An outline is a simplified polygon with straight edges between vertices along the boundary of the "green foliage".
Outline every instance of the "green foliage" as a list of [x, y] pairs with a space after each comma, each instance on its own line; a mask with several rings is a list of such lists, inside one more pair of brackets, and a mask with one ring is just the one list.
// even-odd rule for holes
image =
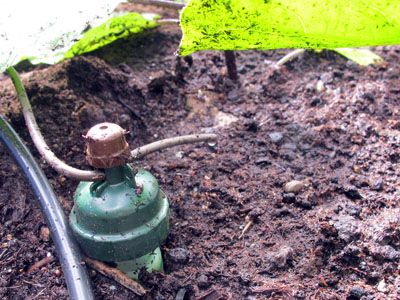
[[[14, 65], [23, 60], [28, 60], [34, 64], [40, 63], [51, 64], [56, 63], [65, 58], [91, 51], [114, 41], [156, 26], [154, 21], [155, 14], [144, 16], [135, 13], [115, 17], [108, 20], [112, 11], [121, 0], [85, 0], [76, 5], [66, 1], [53, 1], [46, 4], [46, 9], [34, 1], [28, 1], [22, 10], [19, 2], [11, 2], [0, 9], [0, 72], [4, 72], [9, 67]], [[87, 28], [94, 28], [85, 32]]]
[[86, 32], [81, 39], [70, 48], [65, 54], [64, 58], [71, 58], [71, 57], [92, 51], [109, 44], [119, 39], [134, 35], [142, 32], [147, 29], [153, 28], [157, 26], [156, 22], [152, 20], [146, 20], [141, 14], [135, 13], [128, 13], [128, 14], [111, 18], [103, 24]]
[[196, 51], [205, 50], [235, 50], [258, 49], [294, 48], [317, 49], [332, 49], [336, 48], [400, 44], [400, 1], [385, 0], [240, 0], [191, 0], [182, 13], [181, 22], [183, 37], [180, 48], [179, 54], [186, 55]]
[[78, 3], [72, 3], [69, 1], [36, 1], [25, 1], [22, 6], [20, 1], [10, 1], [0, 9], [0, 72], [24, 59], [28, 59], [33, 63], [46, 63], [51, 64], [56, 62], [63, 58], [65, 53], [73, 44], [77, 40], [81, 37], [84, 30], [89, 27], [94, 28], [109, 18], [111, 13], [120, 0], [85, 0]]

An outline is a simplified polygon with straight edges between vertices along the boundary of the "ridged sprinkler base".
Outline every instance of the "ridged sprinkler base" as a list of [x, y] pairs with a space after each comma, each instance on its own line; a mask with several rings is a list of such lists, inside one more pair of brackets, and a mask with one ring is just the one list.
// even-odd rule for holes
[[160, 247], [150, 253], [136, 259], [125, 261], [116, 262], [117, 268], [124, 272], [127, 276], [135, 280], [138, 280], [138, 276], [141, 269], [144, 268], [149, 272], [156, 271], [163, 271], [163, 262]]

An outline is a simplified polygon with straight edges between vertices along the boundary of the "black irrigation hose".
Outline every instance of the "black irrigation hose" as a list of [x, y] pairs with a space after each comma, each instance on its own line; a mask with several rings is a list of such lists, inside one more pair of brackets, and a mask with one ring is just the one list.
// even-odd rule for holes
[[82, 258], [78, 247], [72, 235], [62, 208], [57, 199], [47, 179], [29, 151], [17, 134], [4, 118], [0, 114], [0, 140], [6, 147], [17, 163], [24, 174], [34, 193], [39, 202], [50, 229], [52, 238], [57, 250], [59, 259], [61, 263], [69, 292], [70, 298], [76, 300], [94, 299], [89, 279], [85, 268], [82, 264]]

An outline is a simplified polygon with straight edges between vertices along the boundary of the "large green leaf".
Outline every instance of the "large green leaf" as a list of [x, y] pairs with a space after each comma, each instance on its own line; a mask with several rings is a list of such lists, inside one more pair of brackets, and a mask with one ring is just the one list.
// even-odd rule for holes
[[181, 22], [183, 37], [180, 48], [179, 54], [186, 55], [199, 50], [233, 50], [290, 48], [329, 49], [351, 47], [400, 44], [400, 1], [396, 0], [235, 0], [191, 0], [182, 13]]
[[97, 49], [114, 41], [156, 26], [154, 19], [157, 15], [151, 14], [145, 14], [129, 13], [125, 15], [109, 18], [115, 6], [123, 0], [87, 0], [53, 1], [38, 0], [25, 2], [22, 10], [19, 2], [11, 2], [0, 10], [0, 72], [24, 59], [30, 60], [33, 64], [42, 63], [53, 64], [63, 59], [68, 58]]
[[158, 24], [153, 20], [148, 20], [138, 13], [129, 13], [124, 15], [111, 18], [101, 25], [86, 32], [83, 37], [66, 52], [64, 57], [68, 58], [95, 50], [111, 43], [116, 40], [137, 34], [142, 32], [143, 30], [155, 27]]
[[54, 63], [63, 58], [64, 54], [76, 40], [80, 38], [84, 30], [89, 27], [94, 27], [105, 21], [109, 16], [112, 11], [121, 0], [83, 0], [58, 1], [36, 0], [34, 1], [7, 1], [7, 4], [2, 5], [0, 11], [0, 72], [26, 58], [33, 59], [33, 63], [43, 62], [46, 63]]

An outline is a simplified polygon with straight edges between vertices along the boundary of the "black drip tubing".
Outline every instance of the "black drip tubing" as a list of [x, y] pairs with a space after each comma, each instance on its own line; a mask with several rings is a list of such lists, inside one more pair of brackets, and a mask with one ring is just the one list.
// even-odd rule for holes
[[41, 208], [51, 232], [52, 239], [58, 252], [58, 256], [62, 266], [69, 293], [71, 299], [76, 300], [92, 300], [94, 298], [88, 275], [84, 266], [80, 250], [73, 237], [64, 213], [62, 208], [58, 201], [50, 184], [28, 149], [9, 123], [0, 114], [0, 140], [6, 147], [19, 166], [40, 204]]

